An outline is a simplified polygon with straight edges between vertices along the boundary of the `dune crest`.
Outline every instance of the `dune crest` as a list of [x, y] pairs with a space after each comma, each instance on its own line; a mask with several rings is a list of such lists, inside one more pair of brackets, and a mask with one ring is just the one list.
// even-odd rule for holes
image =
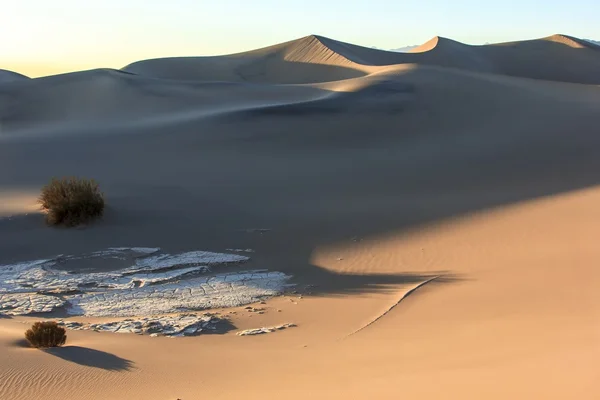
[[459, 48], [468, 47], [472, 47], [468, 45], [454, 40], [439, 36], [435, 36], [435, 37], [431, 39], [423, 44], [411, 50], [410, 53], [422, 53], [435, 50], [455, 50]]
[[30, 79], [30, 78], [22, 74], [8, 70], [0, 69], [0, 83], [2, 83], [20, 80], [26, 79]]
[[344, 65], [353, 68], [359, 67], [356, 62], [352, 61], [344, 55], [335, 51], [324, 43], [328, 39], [314, 35], [311, 35], [293, 42], [288, 46], [283, 49], [283, 58], [285, 61], [294, 62], [333, 65]]
[[181, 57], [145, 60], [133, 63], [123, 68], [123, 71], [160, 78], [177, 80], [218, 81], [273, 83], [311, 83], [340, 80], [364, 76], [368, 71], [360, 64], [324, 44], [325, 38], [312, 35], [303, 38], [256, 50], [224, 56], [198, 57]]
[[537, 79], [590, 84], [600, 84], [600, 52], [596, 52], [600, 47], [589, 42], [569, 36], [557, 34], [545, 38], [477, 46], [465, 44], [448, 38], [437, 36], [407, 53], [399, 53], [360, 46], [317, 35], [313, 35], [256, 50], [222, 56], [169, 58], [140, 61], [127, 66], [122, 70], [150, 77], [177, 80], [245, 82], [280, 84], [306, 84], [332, 82], [362, 77], [387, 71], [391, 67], [411, 64], [428, 65], [479, 72]]
[[[410, 53], [398, 53], [364, 47], [316, 35], [310, 35], [302, 38], [252, 51], [222, 56], [151, 59], [130, 64], [121, 70], [99, 69], [32, 79], [7, 71], [0, 71], [0, 77], [11, 84], [0, 87], [0, 126], [4, 137], [13, 137], [23, 134], [44, 135], [77, 133], [84, 127], [88, 132], [101, 123], [127, 130], [176, 124], [234, 112], [249, 112], [253, 115], [272, 114], [341, 112], [366, 108], [383, 112], [392, 112], [403, 109], [415, 91], [407, 75], [419, 69], [438, 68], [480, 73], [490, 76], [516, 77], [553, 81], [600, 85], [600, 47], [565, 35], [556, 35], [541, 39], [475, 46], [436, 36]], [[447, 75], [440, 70], [429, 74], [433, 77]], [[350, 96], [333, 96], [339, 92], [355, 93]], [[98, 133], [107, 130], [98, 127]]]
[[570, 47], [579, 49], [583, 48], [596, 49], [600, 49], [600, 46], [594, 44], [588, 41], [562, 34], [554, 34], [554, 35], [541, 39], [544, 40], [564, 44]]

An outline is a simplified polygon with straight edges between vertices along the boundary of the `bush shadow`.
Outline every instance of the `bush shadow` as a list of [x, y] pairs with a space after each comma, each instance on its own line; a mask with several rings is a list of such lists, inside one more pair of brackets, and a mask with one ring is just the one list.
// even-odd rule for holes
[[62, 359], [79, 365], [101, 369], [109, 371], [130, 371], [133, 367], [134, 363], [131, 361], [103, 351], [77, 346], [67, 346], [55, 348], [47, 349], [43, 351], [47, 353]]

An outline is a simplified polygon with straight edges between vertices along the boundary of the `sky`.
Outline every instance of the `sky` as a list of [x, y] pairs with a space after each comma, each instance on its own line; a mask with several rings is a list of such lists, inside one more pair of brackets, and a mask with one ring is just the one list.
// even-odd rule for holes
[[33, 76], [100, 67], [120, 68], [134, 61], [150, 58], [173, 56], [218, 55], [250, 50], [314, 34], [365, 46], [389, 49], [422, 43], [437, 35], [472, 44], [479, 44], [535, 38], [561, 33], [583, 38], [600, 40], [600, 0], [574, 0], [567, 2], [556, 0], [493, 0], [252, 0], [0, 0], [0, 67]]

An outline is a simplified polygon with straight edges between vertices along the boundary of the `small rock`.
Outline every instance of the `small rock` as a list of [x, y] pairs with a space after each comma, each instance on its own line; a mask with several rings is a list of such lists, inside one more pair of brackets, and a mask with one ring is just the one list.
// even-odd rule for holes
[[218, 325], [223, 319], [214, 314], [203, 314], [199, 315], [190, 313], [177, 316], [170, 316], [158, 317], [155, 319], [147, 317], [138, 320], [129, 318], [129, 319], [99, 324], [94, 324], [86, 325], [75, 322], [67, 322], [63, 324], [66, 328], [79, 330], [84, 329], [91, 329], [97, 331], [102, 331], [120, 333], [148, 334], [153, 337], [163, 335], [171, 337], [190, 336], [201, 334], [205, 329], [210, 330], [216, 330]]
[[298, 325], [291, 323], [287, 323], [289, 324], [283, 324], [271, 327], [265, 327], [245, 330], [237, 333], [238, 336], [250, 336], [263, 334], [270, 333], [289, 328], [295, 327]]

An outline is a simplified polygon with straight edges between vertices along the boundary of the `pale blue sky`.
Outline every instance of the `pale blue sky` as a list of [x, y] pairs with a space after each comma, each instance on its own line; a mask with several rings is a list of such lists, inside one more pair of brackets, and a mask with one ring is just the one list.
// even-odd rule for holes
[[57, 69], [69, 69], [99, 67], [120, 67], [135, 60], [162, 56], [223, 54], [252, 49], [301, 37], [313, 33], [357, 44], [387, 49], [422, 43], [436, 35], [444, 36], [468, 43], [475, 44], [533, 38], [559, 33], [600, 40], [600, 0], [576, 0], [568, 2], [553, 0], [488, 1], [464, 0], [317, 0], [289, 1], [279, 0], [104, 0], [0, 0], [0, 67], [37, 65]]

